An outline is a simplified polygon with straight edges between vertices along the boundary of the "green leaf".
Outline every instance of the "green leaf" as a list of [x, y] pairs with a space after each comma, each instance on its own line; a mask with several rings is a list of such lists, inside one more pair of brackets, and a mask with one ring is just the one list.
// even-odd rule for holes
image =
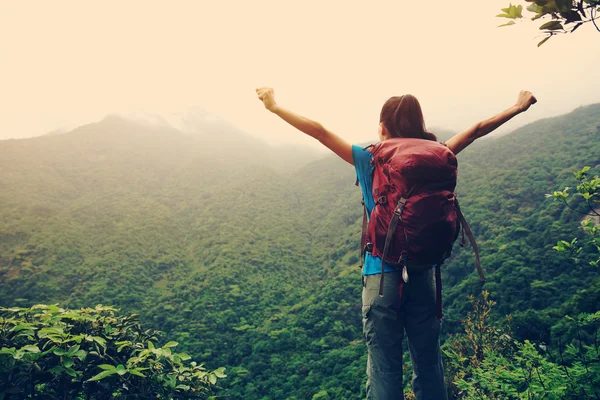
[[120, 341], [115, 343], [115, 345], [120, 346], [117, 348], [117, 352], [121, 352], [123, 348], [133, 345], [132, 344], [130, 341]]
[[30, 324], [19, 324], [21, 325], [17, 325], [10, 329], [10, 332], [16, 332], [27, 329], [28, 330], [32, 330], [39, 329]]
[[498, 14], [497, 17], [509, 18], [511, 19], [522, 18], [522, 11], [523, 7], [520, 5], [516, 6], [509, 3], [509, 7], [500, 9], [504, 12], [502, 14]]
[[176, 386], [176, 379], [175, 375], [168, 375], [167, 379], [170, 387], [173, 388]]
[[72, 356], [74, 356], [80, 348], [80, 345], [75, 345], [71, 347], [67, 353], [67, 355]]
[[178, 346], [178, 342], [172, 341], [171, 341], [167, 343], [162, 347], [165, 348], [170, 348]]
[[82, 342], [85, 337], [85, 335], [83, 334], [80, 335], [72, 336], [70, 340], [68, 341], [73, 341], [79, 344]]
[[11, 312], [14, 313], [22, 311], [25, 311], [26, 309], [27, 308], [11, 307], [13, 308], [4, 309], [4, 308], [1, 310], [6, 310]]
[[59, 335], [63, 336], [64, 332], [62, 328], [52, 327], [48, 327], [50, 328], [45, 328], [41, 329], [38, 333], [39, 338], [45, 337], [49, 335]]
[[87, 381], [87, 382], [96, 381], [103, 379], [116, 373], [116, 371], [104, 371], [100, 373], [93, 377], [88, 380]]
[[563, 29], [561, 22], [557, 21], [552, 21], [548, 22], [539, 27], [540, 30], [556, 30]]
[[66, 354], [67, 352], [66, 350], [61, 348], [58, 348], [54, 350], [53, 353], [58, 356], [62, 356]]
[[61, 366], [56, 366], [51, 369], [50, 370], [51, 373], [56, 376], [60, 375], [65, 369]]
[[564, 12], [566, 12], [570, 11], [573, 6], [573, 1], [571, 0], [555, 0], [555, 3], [559, 11]]
[[74, 364], [74, 362], [72, 358], [64, 358], [63, 363], [64, 367], [69, 368]]
[[539, 47], [544, 44], [547, 40], [548, 40], [553, 36], [550, 36], [552, 35], [548, 36], [541, 41], [537, 44], [537, 47]]
[[209, 380], [211, 384], [215, 385], [217, 381], [217, 376], [214, 374], [210, 374], [209, 376]]
[[110, 364], [100, 364], [102, 365], [98, 365], [98, 367], [104, 370], [111, 371], [117, 372], [116, 371], [116, 367]]
[[20, 350], [29, 352], [34, 353], [40, 353], [40, 349], [36, 346], [38, 345], [27, 345], [20, 349]]
[[7, 354], [14, 355], [16, 351], [16, 349], [14, 348], [8, 348], [4, 347], [0, 350], [0, 354]]
[[92, 336], [92, 339], [101, 346], [105, 349], [106, 349], [106, 340], [104, 338], [97, 336]]
[[80, 314], [79, 314], [75, 312], [67, 312], [60, 315], [61, 319], [67, 319], [80, 320], [81, 318]]
[[73, 355], [78, 358], [82, 361], [84, 361], [87, 355], [86, 351], [84, 350], [79, 350]]
[[127, 371], [125, 367], [121, 364], [119, 364], [116, 368], [116, 373], [121, 376], [128, 372]]
[[135, 368], [127, 371], [130, 373], [130, 374], [142, 377], [146, 377], [145, 375], [140, 372], [148, 369], [150, 368]]
[[499, 25], [498, 27], [501, 27], [514, 25], [517, 23], [513, 20], [512, 20], [507, 23]]
[[228, 376], [223, 372], [225, 371], [225, 367], [221, 367], [212, 372], [219, 378], [225, 378]]
[[522, 18], [522, 12], [523, 8], [522, 5], [515, 6], [512, 6], [514, 7], [510, 10], [513, 12], [513, 18]]

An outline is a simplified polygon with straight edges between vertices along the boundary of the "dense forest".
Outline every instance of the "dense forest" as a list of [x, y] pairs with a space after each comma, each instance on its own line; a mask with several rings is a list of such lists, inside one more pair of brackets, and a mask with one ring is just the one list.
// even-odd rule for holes
[[[235, 399], [364, 399], [366, 352], [361, 332], [359, 251], [358, 247], [362, 209], [352, 167], [333, 156], [322, 157], [307, 149], [273, 148], [230, 127], [196, 126], [185, 133], [171, 128], [141, 124], [113, 116], [66, 133], [29, 139], [0, 141], [0, 307], [28, 307], [40, 303], [76, 308], [106, 304], [137, 315], [145, 326], [161, 331], [194, 359], [213, 369], [225, 366], [228, 377], [219, 382], [221, 397]], [[503, 324], [510, 313], [510, 336], [518, 341], [556, 349], [576, 335], [564, 316], [598, 312], [600, 308], [600, 274], [589, 262], [594, 256], [592, 247], [585, 247], [577, 263], [552, 249], [559, 240], [577, 237], [585, 242], [577, 203], [572, 209], [546, 198], [545, 194], [574, 184], [573, 172], [591, 165], [590, 175], [600, 171], [600, 105], [591, 105], [562, 116], [540, 120], [501, 137], [481, 140], [459, 155], [459, 182], [457, 191], [461, 206], [478, 240], [487, 279], [485, 301], [490, 324]], [[481, 291], [471, 248], [455, 246], [453, 257], [443, 265], [445, 342], [456, 343], [475, 300]]]

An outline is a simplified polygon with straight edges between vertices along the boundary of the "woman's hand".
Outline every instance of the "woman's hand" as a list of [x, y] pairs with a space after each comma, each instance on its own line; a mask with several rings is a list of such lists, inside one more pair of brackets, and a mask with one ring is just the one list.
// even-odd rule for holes
[[522, 112], [526, 111], [531, 105], [536, 103], [537, 99], [533, 95], [531, 92], [522, 90], [519, 94], [516, 105], [519, 109]]
[[266, 109], [272, 112], [276, 112], [277, 106], [274, 97], [273, 89], [268, 87], [263, 87], [258, 89], [257, 87], [256, 92], [258, 96], [258, 99], [262, 101]]

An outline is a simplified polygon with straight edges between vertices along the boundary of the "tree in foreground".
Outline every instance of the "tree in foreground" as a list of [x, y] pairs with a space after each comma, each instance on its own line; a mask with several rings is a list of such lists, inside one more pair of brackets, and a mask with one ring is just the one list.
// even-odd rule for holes
[[191, 360], [190, 355], [175, 352], [178, 343], [171, 341], [159, 347], [159, 331], [143, 329], [135, 314], [126, 316], [118, 315], [115, 308], [99, 305], [93, 309], [67, 310], [54, 305], [36, 305], [30, 308], [0, 308], [0, 399], [48, 398], [55, 399], [210, 399], [218, 379], [226, 377], [223, 367], [211, 372]]
[[[572, 33], [581, 26], [586, 23], [591, 23], [600, 33], [600, 28], [597, 21], [600, 17], [600, 0], [526, 0], [530, 5], [525, 9], [532, 15], [530, 20], [547, 19], [551, 19], [543, 24], [538, 28], [545, 33], [546, 37], [538, 43], [538, 47], [540, 46], [553, 36], [560, 33]], [[514, 25], [516, 20], [523, 18], [523, 6], [510, 4], [507, 8], [503, 8], [501, 14], [497, 15], [498, 17], [510, 19], [509, 22], [499, 26], [507, 26]]]

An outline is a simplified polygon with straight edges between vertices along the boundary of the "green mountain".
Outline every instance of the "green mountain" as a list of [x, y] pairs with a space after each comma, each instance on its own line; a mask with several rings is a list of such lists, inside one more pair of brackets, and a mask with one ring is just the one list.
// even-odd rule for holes
[[[147, 326], [164, 331], [184, 349], [211, 368], [226, 366], [229, 372], [222, 395], [237, 399], [309, 399], [325, 390], [330, 399], [360, 398], [365, 379], [366, 350], [362, 342], [358, 245], [362, 210], [353, 168], [332, 155], [315, 161], [318, 155], [301, 149], [276, 150], [233, 129], [214, 134], [205, 130], [183, 132], [173, 128], [148, 126], [113, 116], [67, 133], [30, 139], [0, 141], [0, 306], [25, 306], [41, 302], [70, 307], [109, 304], [140, 315]], [[532, 123], [498, 139], [479, 141], [459, 155], [459, 197], [465, 214], [477, 236], [488, 281], [485, 286], [497, 304], [493, 318], [499, 320], [510, 312], [516, 337], [551, 343], [562, 315], [596, 311], [600, 302], [600, 282], [597, 269], [559, 257], [551, 248], [559, 240], [578, 235], [579, 214], [545, 199], [545, 193], [573, 184], [571, 170], [600, 165], [600, 104], [577, 109], [569, 114]], [[466, 296], [480, 290], [471, 248], [461, 249], [457, 243], [453, 257], [443, 267], [445, 332], [457, 332], [469, 306]]]

